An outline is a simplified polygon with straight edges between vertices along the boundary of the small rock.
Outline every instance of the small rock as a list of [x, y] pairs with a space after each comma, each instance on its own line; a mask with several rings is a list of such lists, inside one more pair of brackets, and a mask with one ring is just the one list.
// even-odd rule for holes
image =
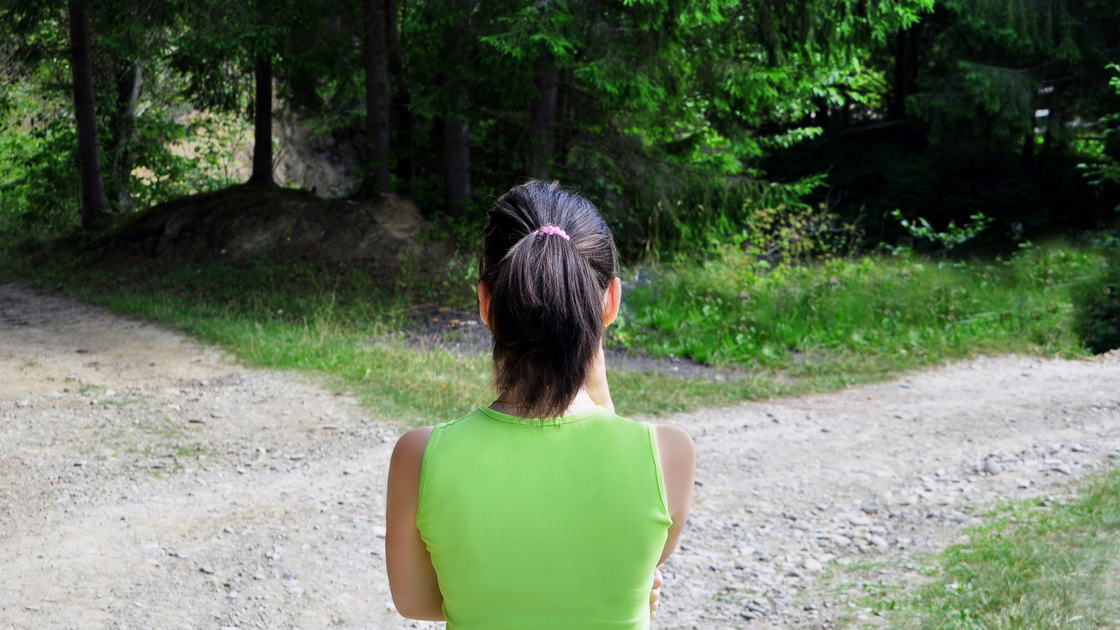
[[764, 615], [768, 613], [768, 609], [756, 600], [751, 600], [745, 605], [749, 612], [753, 612]]
[[30, 400], [20, 400], [15, 403], [16, 408], [26, 408], [31, 406], [31, 404]]
[[850, 524], [857, 527], [870, 525], [871, 522], [869, 518], [859, 515], [853, 515], [848, 518]]
[[989, 474], [994, 475], [1000, 474], [1003, 470], [1003, 466], [999, 463], [993, 459], [988, 459], [983, 466], [983, 470]]
[[1071, 466], [1063, 462], [1058, 464], [1053, 467], [1053, 469], [1063, 474], [1067, 475], [1071, 475], [1073, 473]]
[[200, 567], [200, 571], [208, 575], [213, 575], [215, 574], [215, 570], [211, 567], [206, 565], [204, 565]]
[[1087, 452], [1088, 449], [1078, 443], [1071, 443], [1068, 448], [1073, 452]]
[[1032, 485], [1032, 481], [1030, 479], [1022, 478], [1017, 480], [1017, 484], [1018, 488], [1023, 489], [1027, 489]]
[[802, 563], [803, 568], [807, 570], [812, 573], [816, 573], [822, 570], [823, 568], [822, 564], [815, 559], [811, 558], [806, 558]]
[[386, 528], [382, 526], [372, 528], [376, 537], [381, 538], [385, 538], [386, 534]]

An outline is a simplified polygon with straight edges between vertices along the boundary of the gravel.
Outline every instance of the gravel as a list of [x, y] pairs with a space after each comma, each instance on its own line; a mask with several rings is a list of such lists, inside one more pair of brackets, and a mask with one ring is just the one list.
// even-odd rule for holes
[[[384, 480], [393, 442], [406, 428], [386, 418], [371, 418], [348, 393], [331, 391], [298, 375], [245, 368], [220, 351], [154, 325], [8, 283], [0, 291], [0, 628], [432, 628], [440, 625], [403, 620], [395, 614], [384, 573]], [[657, 628], [828, 628], [845, 619], [862, 625], [875, 620], [860, 604], [861, 583], [900, 585], [921, 582], [916, 559], [961, 539], [963, 528], [978, 523], [981, 506], [1008, 499], [1035, 498], [1047, 503], [1069, 493], [1076, 478], [1113, 467], [1120, 456], [1120, 359], [1114, 354], [1092, 360], [1064, 361], [1022, 357], [985, 357], [906, 375], [902, 380], [819, 395], [703, 410], [666, 419], [690, 430], [700, 456], [693, 514], [679, 549], [667, 563]]]

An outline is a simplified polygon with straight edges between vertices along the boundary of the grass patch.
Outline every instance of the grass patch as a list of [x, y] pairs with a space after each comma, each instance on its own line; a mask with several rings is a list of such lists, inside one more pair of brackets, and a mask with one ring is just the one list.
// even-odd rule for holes
[[[659, 374], [610, 371], [615, 406], [625, 415], [654, 415], [774, 396], [820, 391], [880, 380], [904, 370], [977, 353], [1017, 352], [1063, 356], [1083, 356], [1078, 338], [1071, 331], [1070, 283], [1097, 270], [1101, 256], [1093, 250], [1058, 244], [1026, 250], [1009, 261], [944, 264], [913, 257], [870, 257], [764, 271], [733, 248], [703, 264], [674, 264], [624, 272], [629, 281], [619, 325], [611, 329], [608, 344], [657, 356], [673, 354], [740, 370], [744, 378], [718, 382]], [[431, 306], [474, 307], [473, 283], [461, 269], [437, 279], [403, 277], [390, 286], [352, 267], [258, 262], [232, 264], [224, 259], [166, 267], [157, 259], [127, 260], [48, 244], [0, 249], [0, 272], [25, 278], [34, 286], [168, 324], [223, 347], [250, 365], [307, 372], [325, 377], [332, 386], [352, 390], [378, 417], [426, 424], [460, 416], [493, 397], [489, 359], [407, 344], [399, 330], [415, 323], [413, 314]]]
[[969, 542], [951, 546], [941, 556], [939, 573], [934, 581], [910, 595], [899, 597], [886, 593], [871, 597], [873, 606], [888, 612], [891, 627], [930, 629], [955, 628], [973, 629], [1114, 628], [1120, 625], [1120, 471], [1112, 471], [1094, 478], [1072, 498], [1049, 506], [1033, 501], [1005, 504], [988, 515], [988, 524], [968, 530]]
[[625, 304], [624, 322], [614, 337], [623, 345], [643, 348], [654, 354], [688, 356], [704, 363], [774, 369], [795, 377], [846, 376], [857, 381], [970, 354], [1018, 352], [1077, 357], [1085, 354], [1071, 324], [1070, 285], [1096, 272], [1102, 256], [1097, 252], [1056, 243], [1045, 247], [1027, 248], [1009, 260], [966, 263], [933, 262], [911, 256], [832, 260], [812, 266], [791, 266], [765, 271], [733, 249], [701, 266], [671, 266], [640, 274]]

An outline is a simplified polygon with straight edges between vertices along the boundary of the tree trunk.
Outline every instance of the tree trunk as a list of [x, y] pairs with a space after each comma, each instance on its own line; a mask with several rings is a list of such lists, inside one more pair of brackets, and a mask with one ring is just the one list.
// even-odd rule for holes
[[450, 111], [444, 120], [445, 211], [452, 216], [460, 214], [469, 202], [471, 196], [469, 98], [469, 81], [465, 75], [467, 54], [470, 0], [465, 0], [462, 17], [450, 27], [447, 39], [450, 45], [448, 71], [444, 81], [445, 90], [451, 101]]
[[71, 40], [73, 91], [78, 142], [78, 162], [81, 185], [81, 220], [83, 228], [90, 230], [105, 211], [106, 203], [99, 150], [92, 73], [89, 19], [84, 3], [80, 0], [68, 0], [68, 15]]
[[366, 0], [364, 21], [364, 36], [365, 88], [367, 115], [366, 127], [367, 141], [372, 152], [372, 160], [367, 169], [362, 186], [363, 192], [368, 195], [390, 191], [390, 154], [389, 150], [390, 136], [387, 33], [386, 22], [387, 0]]
[[272, 172], [273, 153], [272, 144], [272, 64], [270, 59], [263, 54], [256, 57], [255, 72], [254, 145], [251, 176], [248, 183], [265, 185], [274, 183]]
[[412, 140], [413, 126], [411, 113], [409, 109], [410, 97], [404, 78], [403, 49], [400, 42], [398, 4], [397, 0], [386, 0], [386, 7], [388, 62], [388, 72], [390, 79], [390, 88], [391, 107], [390, 120], [394, 122], [391, 131], [397, 135], [395, 172], [399, 181], [405, 183], [411, 182], [414, 170], [413, 161], [415, 157]]
[[529, 173], [531, 177], [541, 180], [549, 180], [554, 143], [558, 88], [559, 84], [559, 72], [550, 50], [546, 48], [538, 58], [537, 65], [538, 74], [537, 79], [538, 95], [532, 102], [530, 108], [531, 125], [530, 138]]
[[888, 110], [888, 118], [892, 120], [898, 120], [906, 117], [905, 99], [916, 92], [918, 72], [921, 23], [919, 22], [906, 29], [897, 32], [895, 46], [895, 62], [893, 82]]
[[131, 196], [129, 187], [132, 168], [132, 154], [131, 145], [136, 140], [135, 119], [142, 78], [141, 66], [136, 61], [119, 70], [117, 78], [117, 100], [118, 106], [115, 145], [112, 167], [112, 181], [116, 183], [119, 208], [120, 212], [131, 212], [134, 208], [134, 202]]

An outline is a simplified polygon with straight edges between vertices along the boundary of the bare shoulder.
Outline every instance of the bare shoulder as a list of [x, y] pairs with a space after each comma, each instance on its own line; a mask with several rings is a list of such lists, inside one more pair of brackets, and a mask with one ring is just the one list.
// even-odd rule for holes
[[399, 452], [411, 454], [418, 450], [422, 454], [426, 446], [434, 427], [432, 426], [425, 426], [412, 429], [407, 432], [399, 438], [393, 453]]
[[418, 475], [423, 456], [433, 429], [432, 425], [413, 429], [407, 432], [398, 439], [392, 455], [390, 466], [390, 471], [415, 471]]
[[693, 440], [686, 430], [676, 425], [668, 424], [656, 424], [655, 428], [659, 449], [662, 455], [690, 456], [695, 459], [695, 446]]

